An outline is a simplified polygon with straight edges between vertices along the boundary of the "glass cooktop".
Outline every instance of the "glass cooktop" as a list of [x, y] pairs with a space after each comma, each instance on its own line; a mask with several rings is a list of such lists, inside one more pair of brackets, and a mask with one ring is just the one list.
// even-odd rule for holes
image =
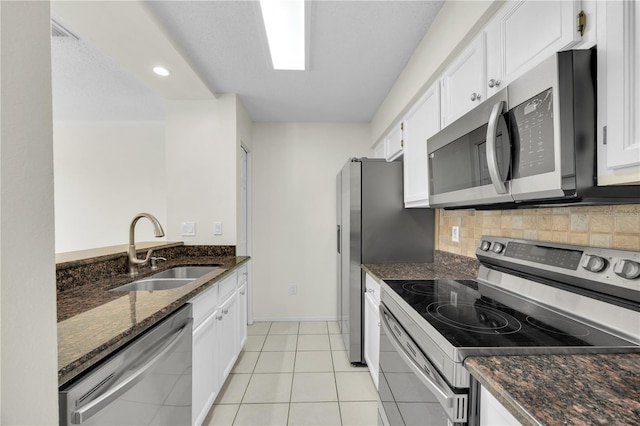
[[590, 326], [574, 320], [495, 288], [473, 280], [385, 280], [385, 283], [455, 347], [605, 347], [634, 345], [632, 343]]

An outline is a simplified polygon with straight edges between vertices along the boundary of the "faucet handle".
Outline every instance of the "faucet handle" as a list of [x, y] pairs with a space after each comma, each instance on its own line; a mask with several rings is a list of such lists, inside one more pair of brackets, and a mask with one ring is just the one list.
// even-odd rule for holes
[[167, 261], [167, 259], [163, 257], [156, 257], [154, 256], [150, 258], [151, 260], [151, 270], [156, 270], [158, 266], [157, 267], [157, 262], [160, 261]]

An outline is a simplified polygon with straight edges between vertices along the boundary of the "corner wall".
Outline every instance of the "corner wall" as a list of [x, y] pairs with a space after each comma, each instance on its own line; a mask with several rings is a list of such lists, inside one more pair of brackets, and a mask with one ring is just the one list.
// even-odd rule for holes
[[[253, 127], [253, 237], [252, 264], [253, 312], [255, 320], [335, 320], [337, 295], [335, 246], [336, 206], [336, 175], [351, 156], [366, 156], [369, 152], [369, 124], [255, 123]], [[289, 295], [289, 284], [297, 284], [297, 295]]]
[[1, 425], [58, 425], [56, 300], [54, 240], [53, 163], [50, 34], [50, 4], [45, 1], [1, 1], [0, 6], [0, 178], [0, 386]]

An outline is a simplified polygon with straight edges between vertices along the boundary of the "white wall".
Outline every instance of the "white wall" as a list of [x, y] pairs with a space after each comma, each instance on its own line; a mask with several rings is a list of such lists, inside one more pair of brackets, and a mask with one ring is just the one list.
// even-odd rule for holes
[[[333, 124], [255, 123], [253, 129], [253, 244], [252, 259], [253, 311], [255, 319], [336, 319], [336, 289], [335, 228], [336, 224], [335, 183], [336, 175], [350, 157], [367, 155], [370, 142], [368, 124]], [[290, 296], [287, 291], [290, 284], [298, 284], [298, 296]]]
[[0, 337], [1, 345], [0, 370], [1, 424], [53, 425], [58, 423], [57, 386], [56, 299], [54, 247], [54, 224], [50, 33], [50, 17], [49, 2], [4, 2], [0, 3], [0, 172]]
[[456, 1], [446, 1], [421, 42], [377, 111], [371, 123], [371, 145], [375, 144], [401, 117], [411, 106], [430, 86], [444, 69], [447, 62], [452, 60], [462, 49], [467, 41], [471, 39], [499, 8], [504, 3], [498, 0]]
[[[129, 224], [136, 213], [147, 212], [157, 217], [162, 225], [166, 225], [165, 138], [165, 126], [110, 126], [106, 124], [97, 126], [54, 127], [55, 210], [56, 238], [56, 253], [115, 245], [127, 244]], [[136, 241], [154, 240], [152, 224], [142, 219], [136, 226]]]
[[[221, 95], [217, 100], [177, 100], [167, 101], [166, 118], [166, 137], [167, 225], [165, 229], [169, 240], [182, 240], [187, 244], [235, 245], [237, 237], [236, 227], [237, 179], [236, 95]], [[182, 236], [180, 224], [185, 221], [196, 221], [196, 237]], [[223, 236], [214, 236], [214, 222], [223, 222]]]

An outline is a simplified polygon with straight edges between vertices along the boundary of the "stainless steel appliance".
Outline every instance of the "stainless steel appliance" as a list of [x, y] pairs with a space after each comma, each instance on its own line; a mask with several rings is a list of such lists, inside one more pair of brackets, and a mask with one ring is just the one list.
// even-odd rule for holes
[[86, 375], [68, 385], [59, 392], [59, 425], [81, 424], [92, 425], [191, 425], [192, 367], [192, 320], [191, 305], [189, 304], [167, 318]]
[[626, 185], [598, 187], [596, 181], [596, 49], [561, 52], [549, 58], [431, 138], [427, 141], [430, 178], [430, 204], [435, 207], [459, 207], [476, 206], [505, 208], [505, 204], [517, 205], [567, 203], [631, 203], [640, 201], [640, 186]]
[[379, 412], [382, 425], [425, 425], [478, 424], [478, 391], [463, 363], [467, 356], [579, 353], [640, 352], [640, 252], [634, 252], [484, 236], [476, 253], [482, 264], [476, 280], [426, 280], [422, 281], [386, 280], [382, 283], [380, 315], [381, 322], [379, 394]]
[[433, 262], [434, 232], [434, 211], [429, 209], [405, 209], [403, 204], [402, 163], [375, 159], [357, 158], [349, 160], [337, 176], [337, 287], [338, 303], [337, 310], [341, 332], [350, 363], [363, 363], [363, 332], [364, 274], [361, 269], [361, 263], [424, 262]]

